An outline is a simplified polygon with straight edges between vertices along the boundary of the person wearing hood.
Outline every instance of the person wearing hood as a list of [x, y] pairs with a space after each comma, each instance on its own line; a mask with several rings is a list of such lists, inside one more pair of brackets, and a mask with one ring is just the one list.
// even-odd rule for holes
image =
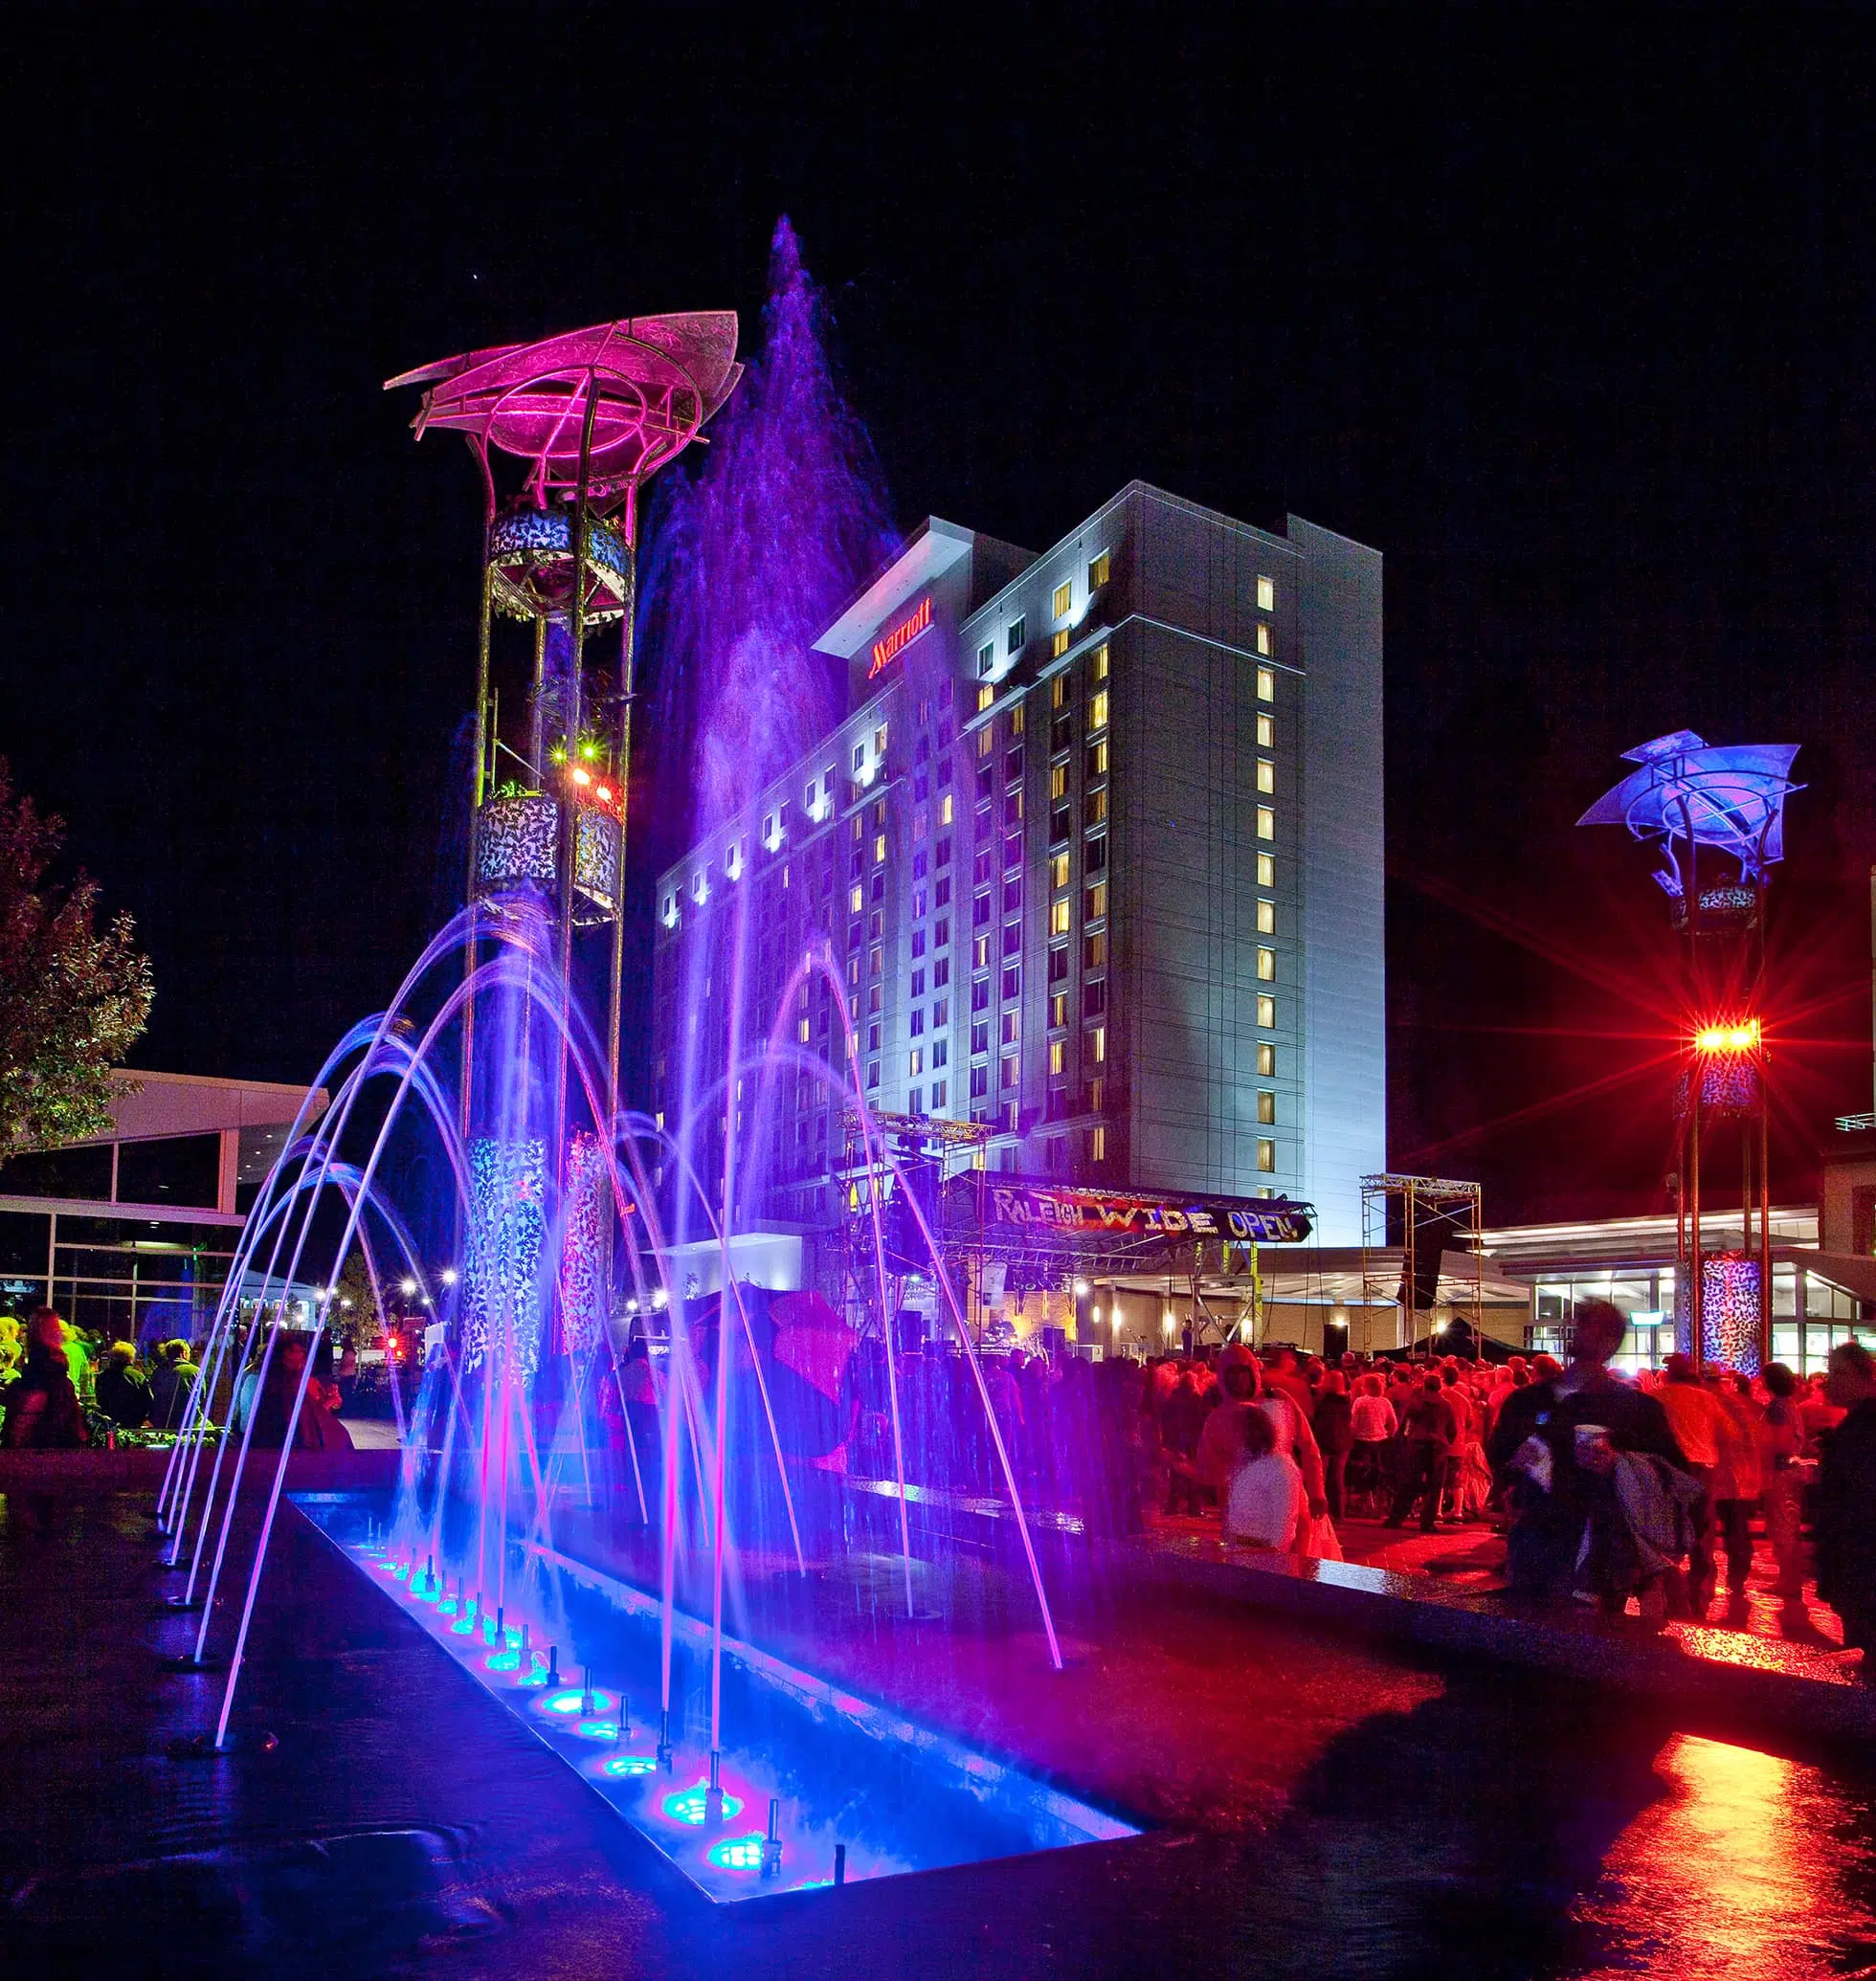
[[1327, 1513], [1323, 1460], [1307, 1418], [1285, 1395], [1263, 1395], [1257, 1357], [1241, 1344], [1231, 1344], [1220, 1353], [1217, 1367], [1222, 1401], [1205, 1421], [1194, 1465], [1201, 1480], [1218, 1494], [1221, 1506], [1228, 1499], [1230, 1487], [1246, 1451], [1241, 1413], [1261, 1406], [1271, 1420], [1276, 1449], [1293, 1458], [1303, 1479], [1308, 1512], [1312, 1521]]

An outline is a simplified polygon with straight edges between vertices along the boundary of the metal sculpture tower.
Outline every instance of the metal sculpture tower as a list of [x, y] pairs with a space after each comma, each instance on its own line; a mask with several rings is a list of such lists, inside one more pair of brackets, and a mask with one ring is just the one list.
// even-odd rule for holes
[[[1685, 1068], [1677, 1091], [1677, 1330], [1685, 1320], [1685, 1345], [1698, 1364], [1710, 1355], [1754, 1374], [1770, 1354], [1772, 1282], [1769, 1231], [1769, 1122], [1765, 1029], [1766, 918], [1770, 867], [1783, 857], [1783, 812], [1798, 746], [1708, 746], [1697, 734], [1683, 729], [1624, 753], [1639, 767], [1583, 814], [1578, 824], [1619, 823], [1662, 856], [1654, 877], [1667, 898], [1671, 924], [1682, 944], [1686, 1040]], [[1741, 1243], [1738, 1251], [1707, 1251], [1703, 1232], [1703, 1167], [1711, 1159], [1716, 1129], [1737, 1125], [1741, 1174]], [[1736, 873], [1701, 874], [1701, 850], [1735, 862]], [[1759, 1208], [1756, 1257], [1753, 1227], [1753, 1199]]]
[[[635, 666], [636, 556], [641, 487], [696, 439], [740, 378], [735, 313], [723, 311], [617, 320], [529, 344], [489, 347], [418, 367], [386, 383], [425, 389], [413, 430], [462, 432], [480, 469], [484, 498], [467, 888], [470, 906], [526, 892], [552, 905], [559, 978], [572, 995], [576, 932], [608, 929], [605, 1120], [593, 1125], [603, 1135], [618, 1110], [628, 806]], [[581, 1154], [569, 1133], [568, 1050], [562, 1034], [546, 1135], [471, 1140], [478, 1052], [474, 1003], [463, 1011], [459, 1110], [473, 1168], [491, 1192], [581, 1194]], [[519, 621], [532, 633], [530, 652], [504, 654], [495, 635], [501, 620]], [[616, 624], [617, 655], [589, 670], [593, 635]], [[607, 1253], [603, 1209], [587, 1243]], [[468, 1279], [477, 1279], [478, 1234], [471, 1232]], [[475, 970], [477, 943], [465, 946], [465, 969]], [[502, 680], [512, 681], [504, 723]]]

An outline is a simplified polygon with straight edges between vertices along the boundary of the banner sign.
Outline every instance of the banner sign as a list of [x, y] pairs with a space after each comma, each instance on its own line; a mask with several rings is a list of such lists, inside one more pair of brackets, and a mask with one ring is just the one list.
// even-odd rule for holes
[[1292, 1243], [1306, 1240], [1313, 1228], [1313, 1208], [1281, 1199], [1189, 1198], [1172, 1199], [1036, 1184], [989, 1182], [986, 1189], [989, 1219], [997, 1223], [1074, 1233], [1230, 1239], [1250, 1242]]

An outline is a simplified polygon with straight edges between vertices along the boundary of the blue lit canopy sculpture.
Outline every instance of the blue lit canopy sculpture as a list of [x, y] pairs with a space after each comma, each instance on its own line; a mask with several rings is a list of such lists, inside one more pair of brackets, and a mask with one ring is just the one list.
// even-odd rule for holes
[[[1623, 753], [1639, 767], [1585, 812], [1578, 825], [1619, 824], [1662, 856], [1654, 877], [1669, 899], [1671, 923], [1683, 941], [1687, 1055], [1676, 1095], [1676, 1172], [1670, 1179], [1677, 1213], [1677, 1339], [1698, 1363], [1711, 1358], [1754, 1374], [1769, 1355], [1771, 1327], [1767, 1055], [1760, 1013], [1767, 970], [1766, 902], [1770, 867], [1783, 858], [1783, 818], [1798, 745], [1709, 746], [1695, 732], [1679, 729]], [[1702, 1187], [1703, 1140], [1709, 1156], [1716, 1131], [1736, 1129], [1741, 1150], [1741, 1241], [1737, 1249], [1708, 1250], [1703, 1226]], [[1703, 847], [1737, 862], [1737, 874], [1702, 879], [1698, 857]], [[1759, 1214], [1756, 1248], [1752, 1231], [1754, 1195]]]
[[1799, 787], [1789, 776], [1798, 746], [1770, 745], [1709, 746], [1695, 732], [1681, 729], [1623, 753], [1641, 767], [1601, 797], [1579, 818], [1578, 825], [1623, 824], [1637, 839], [1659, 845], [1664, 862], [1654, 877], [1674, 901], [1684, 901], [1687, 877], [1674, 849], [1677, 838], [1687, 843], [1689, 873], [1695, 848], [1711, 847], [1739, 861], [1739, 886], [1752, 891], [1764, 882], [1767, 868], [1783, 857], [1782, 835], [1784, 799]]

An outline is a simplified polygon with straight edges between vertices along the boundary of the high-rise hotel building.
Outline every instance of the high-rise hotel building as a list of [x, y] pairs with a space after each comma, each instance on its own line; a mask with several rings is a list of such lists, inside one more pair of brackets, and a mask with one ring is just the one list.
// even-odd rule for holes
[[[780, 1233], [823, 1225], [838, 1214], [842, 1114], [812, 1064], [847, 1071], [838, 1014], [824, 977], [788, 989], [803, 955], [825, 943], [855, 1015], [860, 1078], [874, 1107], [985, 1124], [989, 1167], [1097, 1185], [1312, 1200], [1325, 1242], [1359, 1241], [1359, 1176], [1385, 1167], [1381, 555], [1293, 516], [1273, 535], [1136, 481], [1039, 557], [932, 518], [816, 643], [848, 664], [848, 716], [821, 744], [659, 879], [652, 1103], [672, 1124], [693, 1094], [699, 1169], [717, 1175], [729, 1112], [767, 1173], [756, 1220]], [[724, 1077], [736, 925], [744, 924], [744, 1054], [779, 1038], [770, 1079]]]

